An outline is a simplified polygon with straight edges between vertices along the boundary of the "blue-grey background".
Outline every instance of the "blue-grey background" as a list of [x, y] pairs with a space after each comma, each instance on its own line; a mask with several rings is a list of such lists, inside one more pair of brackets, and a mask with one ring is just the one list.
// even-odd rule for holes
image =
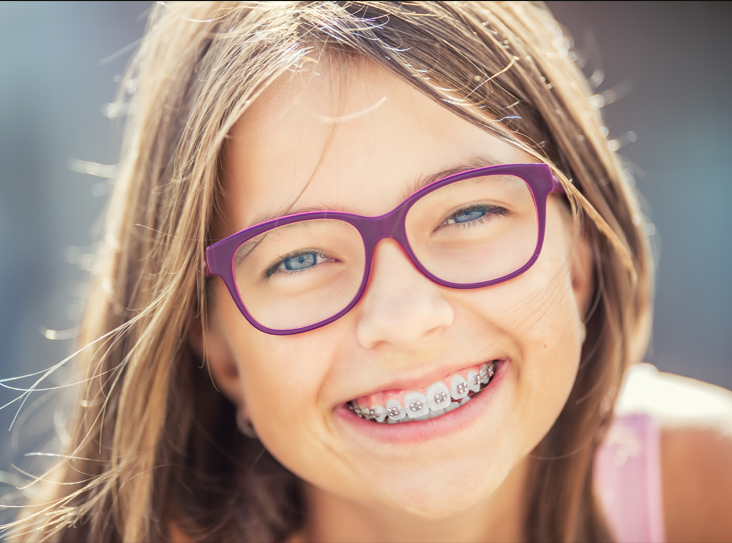
[[[557, 17], [574, 37], [580, 54], [588, 58], [585, 72], [603, 80], [596, 91], [631, 92], [603, 108], [610, 138], [626, 142], [634, 131], [638, 139], [622, 147], [647, 202], [647, 213], [655, 225], [658, 262], [656, 316], [652, 349], [646, 358], [660, 368], [732, 388], [732, 241], [730, 156], [732, 152], [732, 9], [729, 3], [596, 3], [548, 2]], [[0, 379], [45, 369], [69, 354], [72, 342], [45, 339], [45, 330], [67, 330], [74, 325], [88, 261], [96, 235], [94, 227], [104, 207], [108, 190], [105, 179], [80, 173], [87, 161], [111, 166], [117, 161], [122, 123], [103, 116], [116, 91], [115, 77], [123, 72], [135, 43], [143, 32], [149, 2], [1, 2], [0, 7]], [[44, 435], [44, 424], [23, 421], [20, 441], [8, 429], [17, 403], [0, 412], [0, 470], [0, 484], [10, 476], [11, 449], [25, 450]], [[15, 393], [0, 389], [0, 406], [15, 397]], [[93, 167], [106, 176], [110, 168]]]

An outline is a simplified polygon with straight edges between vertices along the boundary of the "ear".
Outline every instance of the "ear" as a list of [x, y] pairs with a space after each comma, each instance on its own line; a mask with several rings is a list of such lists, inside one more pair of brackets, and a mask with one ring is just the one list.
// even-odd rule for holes
[[234, 405], [241, 405], [242, 397], [240, 373], [234, 357], [219, 326], [209, 321], [204, 329], [203, 319], [201, 315], [196, 315], [192, 308], [189, 314], [189, 322], [187, 338], [190, 346], [197, 356], [207, 364], [217, 387]]
[[570, 249], [570, 267], [572, 287], [578, 306], [578, 311], [584, 321], [586, 319], [595, 285], [593, 253], [588, 233], [585, 228], [581, 228], [572, 238], [572, 246]]

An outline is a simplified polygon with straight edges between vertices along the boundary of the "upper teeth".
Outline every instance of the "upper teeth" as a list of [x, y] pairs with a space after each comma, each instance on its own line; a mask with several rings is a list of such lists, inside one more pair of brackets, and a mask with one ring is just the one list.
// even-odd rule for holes
[[478, 372], [472, 370], [468, 372], [467, 380], [459, 375], [454, 375], [451, 380], [451, 386], [450, 390], [441, 380], [428, 387], [424, 395], [418, 392], [407, 392], [403, 398], [404, 407], [395, 399], [391, 399], [386, 402], [386, 407], [379, 405], [373, 405], [369, 408], [363, 408], [356, 405], [349, 405], [350, 409], [358, 416], [378, 422], [392, 422], [412, 420], [424, 420], [450, 411], [467, 400], [469, 392], [478, 393], [481, 389], [481, 385], [488, 385], [496, 370], [496, 362], [489, 364], [483, 364]]
[[427, 398], [423, 395], [417, 392], [408, 392], [404, 397], [405, 406], [408, 406], [407, 416], [412, 419], [413, 419], [429, 414], [429, 409], [427, 406]]
[[403, 419], [406, 417], [406, 411], [400, 406], [398, 400], [392, 399], [386, 402], [386, 406], [388, 414], [389, 419], [395, 421]]
[[383, 422], [387, 415], [387, 411], [384, 407], [377, 405], [369, 409], [368, 413], [370, 418], [379, 422]]
[[426, 394], [430, 411], [437, 411], [448, 406], [450, 402], [450, 391], [442, 381], [439, 381], [428, 388]]
[[468, 393], [468, 386], [464, 378], [459, 375], [454, 375], [451, 382], [452, 390], [451, 396], [456, 400], [464, 398]]

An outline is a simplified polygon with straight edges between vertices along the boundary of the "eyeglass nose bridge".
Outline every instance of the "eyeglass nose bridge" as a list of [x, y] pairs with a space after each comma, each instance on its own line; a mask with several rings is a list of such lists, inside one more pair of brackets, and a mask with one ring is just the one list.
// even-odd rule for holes
[[406, 202], [391, 211], [383, 215], [375, 217], [359, 217], [356, 225], [361, 234], [367, 251], [367, 257], [371, 256], [377, 244], [384, 239], [394, 239], [406, 250], [408, 246], [408, 241], [406, 235], [405, 221], [408, 210]]
[[431, 274], [423, 267], [412, 250], [406, 234], [406, 217], [412, 202], [407, 201], [391, 211], [383, 215], [375, 217], [367, 217], [359, 216], [355, 222], [363, 240], [365, 253], [365, 266], [363, 283], [359, 298], [370, 274], [375, 249], [379, 242], [385, 239], [394, 239], [404, 251], [412, 262], [422, 273], [431, 278]]

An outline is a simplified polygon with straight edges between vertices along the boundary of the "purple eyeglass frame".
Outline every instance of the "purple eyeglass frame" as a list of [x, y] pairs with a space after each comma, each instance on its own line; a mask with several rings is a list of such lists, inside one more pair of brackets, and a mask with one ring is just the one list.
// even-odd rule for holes
[[[206, 250], [206, 276], [217, 275], [222, 278], [235, 303], [248, 322], [258, 330], [273, 335], [290, 335], [310, 331], [335, 321], [351, 310], [361, 298], [368, 284], [375, 247], [382, 239], [394, 239], [402, 248], [416, 267], [433, 282], [446, 287], [458, 289], [471, 289], [485, 287], [503, 282], [522, 274], [532, 266], [539, 257], [544, 241], [546, 217], [546, 202], [550, 192], [565, 194], [565, 190], [548, 165], [541, 163], [525, 164], [509, 164], [485, 167], [458, 173], [431, 183], [410, 196], [390, 212], [376, 217], [368, 217], [344, 212], [320, 211], [293, 214], [255, 225], [208, 246]], [[408, 212], [415, 202], [425, 195], [449, 184], [486, 174], [497, 175], [509, 175], [523, 179], [530, 188], [537, 213], [538, 227], [537, 245], [533, 255], [527, 263], [516, 271], [496, 279], [477, 283], [464, 284], [445, 281], [432, 274], [423, 266], [414, 253], [406, 236], [405, 221]], [[234, 278], [233, 260], [237, 248], [250, 239], [274, 228], [301, 221], [314, 219], [337, 219], [352, 225], [358, 230], [364, 243], [365, 257], [363, 279], [355, 296], [344, 309], [327, 319], [301, 328], [282, 330], [268, 328], [262, 325], [248, 312], [241, 299]]]

